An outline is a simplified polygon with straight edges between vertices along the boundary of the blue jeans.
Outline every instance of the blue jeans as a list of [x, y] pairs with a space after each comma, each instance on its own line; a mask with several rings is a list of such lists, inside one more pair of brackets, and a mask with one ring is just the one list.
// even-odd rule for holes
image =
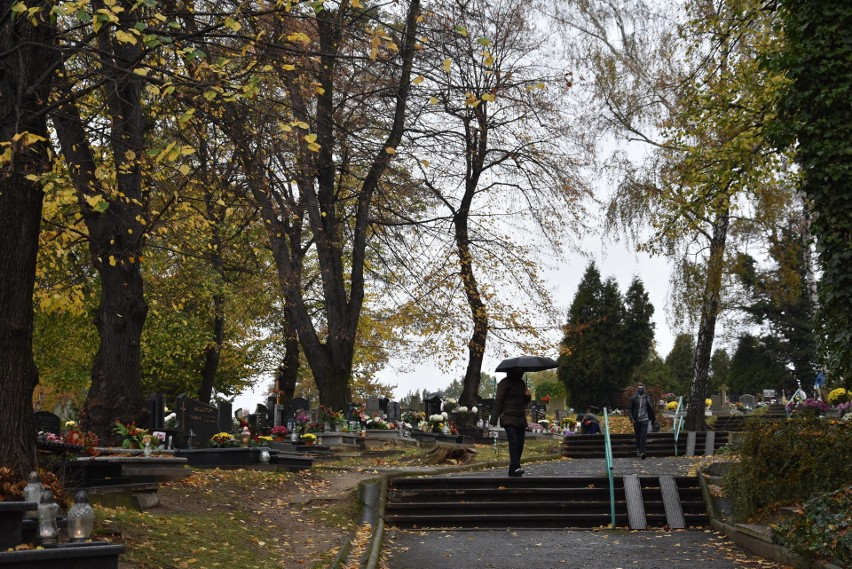
[[509, 476], [514, 475], [515, 471], [520, 469], [520, 461], [523, 450], [525, 438], [525, 433], [526, 429], [518, 426], [506, 425], [504, 427], [508, 442], [510, 464], [509, 465]]
[[633, 424], [636, 441], [637, 455], [644, 455], [646, 451], [647, 437], [649, 425], [649, 421], [637, 421]]

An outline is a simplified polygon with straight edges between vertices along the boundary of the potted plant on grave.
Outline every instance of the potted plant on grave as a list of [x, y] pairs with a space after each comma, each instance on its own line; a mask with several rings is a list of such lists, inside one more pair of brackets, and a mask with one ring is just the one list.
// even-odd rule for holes
[[275, 441], [281, 442], [285, 440], [285, 438], [288, 433], [286, 426], [282, 425], [277, 425], [271, 429], [271, 434]]
[[300, 436], [300, 440], [307, 446], [314, 445], [318, 437], [313, 433], [305, 433]]
[[143, 448], [143, 438], [151, 433], [146, 429], [139, 428], [135, 425], [135, 421], [125, 425], [116, 419], [114, 430], [115, 433], [123, 437], [122, 446], [124, 448], [135, 448], [133, 449]]

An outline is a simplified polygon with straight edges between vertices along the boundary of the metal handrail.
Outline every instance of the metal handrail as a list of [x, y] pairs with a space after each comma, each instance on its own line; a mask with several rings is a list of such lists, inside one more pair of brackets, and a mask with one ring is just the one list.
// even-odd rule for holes
[[682, 429], [684, 421], [682, 410], [683, 396], [678, 397], [678, 404], [675, 413], [673, 428], [674, 434], [674, 455], [677, 456], [678, 452], [678, 441], [679, 435]]
[[612, 451], [608, 421], [608, 414], [607, 409], [605, 406], [603, 410], [604, 416], [604, 423], [605, 453], [610, 494], [611, 526], [613, 530], [616, 526], [615, 509], [614, 477], [613, 470], [613, 462]]

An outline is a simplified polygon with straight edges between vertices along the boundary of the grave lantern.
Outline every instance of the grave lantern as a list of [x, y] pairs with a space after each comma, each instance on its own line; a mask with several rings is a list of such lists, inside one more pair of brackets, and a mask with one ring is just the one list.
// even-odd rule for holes
[[67, 516], [67, 531], [71, 540], [75, 542], [88, 540], [91, 535], [93, 527], [95, 516], [94, 510], [89, 503], [87, 493], [83, 490], [79, 490], [75, 497], [75, 503], [70, 509]]
[[[31, 502], [37, 504], [40, 502], [43, 489], [38, 473], [36, 471], [32, 471], [29, 475], [28, 482], [23, 491], [24, 502]], [[37, 510], [34, 509], [27, 512], [27, 517], [33, 518], [37, 517]]]
[[39, 540], [41, 544], [53, 544], [57, 543], [57, 535], [58, 531], [57, 522], [57, 515], [59, 508], [58, 504], [55, 502], [53, 492], [47, 488], [42, 493], [38, 508], [38, 513], [39, 521], [38, 530]]
[[269, 449], [265, 442], [262, 446], [259, 459], [261, 464], [269, 464], [271, 457]]

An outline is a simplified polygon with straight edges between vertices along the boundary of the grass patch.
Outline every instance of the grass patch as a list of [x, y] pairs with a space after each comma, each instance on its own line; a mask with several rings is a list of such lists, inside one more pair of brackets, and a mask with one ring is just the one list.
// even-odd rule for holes
[[242, 512], [225, 513], [209, 512], [194, 514], [177, 514], [166, 516], [156, 516], [120, 508], [98, 508], [101, 533], [120, 534], [122, 543], [127, 546], [125, 559], [145, 569], [236, 567], [277, 568], [278, 564], [264, 546], [272, 539], [265, 530], [257, 527], [247, 528], [247, 516]]

